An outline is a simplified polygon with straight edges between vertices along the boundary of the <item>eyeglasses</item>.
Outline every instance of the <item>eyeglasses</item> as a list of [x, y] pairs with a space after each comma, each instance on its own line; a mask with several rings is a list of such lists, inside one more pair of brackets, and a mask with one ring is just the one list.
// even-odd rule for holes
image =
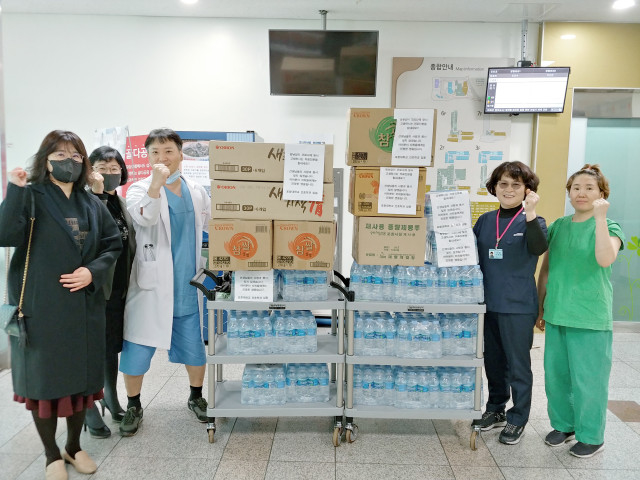
[[94, 167], [94, 171], [99, 173], [102, 174], [118, 174], [122, 172], [121, 168], [118, 166], [113, 166], [108, 168], [103, 166], [97, 166], [99, 167]]
[[497, 183], [497, 186], [502, 190], [508, 189], [510, 187], [514, 190], [518, 190], [524, 186], [523, 183], [516, 182], [510, 183], [505, 181], [501, 181]]
[[82, 162], [84, 158], [83, 155], [80, 154], [76, 152], [71, 154], [67, 152], [63, 151], [57, 151], [50, 154], [49, 159], [56, 160], [64, 160], [67, 158], [71, 158], [75, 161], [78, 162]]

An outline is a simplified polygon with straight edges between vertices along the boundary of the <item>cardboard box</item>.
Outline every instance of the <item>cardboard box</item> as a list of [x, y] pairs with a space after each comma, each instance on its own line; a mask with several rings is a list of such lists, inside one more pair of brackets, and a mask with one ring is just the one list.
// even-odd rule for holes
[[252, 220], [228, 219], [230, 220], [211, 220], [209, 224], [209, 269], [214, 270], [270, 270], [272, 266], [272, 221]]
[[275, 220], [273, 227], [273, 268], [289, 270], [332, 270], [334, 257], [336, 234], [336, 226], [334, 222], [289, 221]]
[[[285, 144], [281, 143], [226, 142], [212, 140], [209, 144], [209, 158], [210, 178], [218, 180], [265, 181], [275, 181], [282, 182], [284, 178], [284, 166]], [[324, 157], [324, 170], [323, 183], [333, 183], [333, 145], [325, 144]]]
[[213, 180], [211, 189], [212, 205], [212, 218], [234, 218], [260, 220], [294, 220], [333, 221], [334, 187], [332, 183], [323, 184], [323, 202], [294, 200], [282, 200], [283, 182], [260, 182]]
[[[350, 166], [403, 166], [401, 165], [392, 165], [391, 159], [396, 123], [393, 108], [350, 108], [348, 114], [348, 123], [346, 164]], [[436, 114], [434, 109], [433, 134], [433, 142], [431, 148], [431, 162], [424, 167], [432, 166], [435, 152]]]
[[368, 265], [389, 265], [420, 266], [424, 264], [426, 241], [426, 218], [407, 218], [391, 217], [387, 218], [375, 217], [354, 217], [354, 227], [352, 249], [352, 255], [357, 264]]
[[380, 183], [380, 168], [352, 167], [350, 175], [348, 211], [356, 216], [405, 217], [424, 217], [424, 204], [426, 185], [426, 168], [419, 168], [419, 174], [416, 204], [416, 211], [415, 215], [390, 214], [382, 214], [378, 213], [378, 191]]

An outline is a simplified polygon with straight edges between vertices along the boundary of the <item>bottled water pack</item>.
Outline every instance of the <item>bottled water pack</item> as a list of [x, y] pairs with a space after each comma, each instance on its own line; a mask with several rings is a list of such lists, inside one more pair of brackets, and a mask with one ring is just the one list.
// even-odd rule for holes
[[437, 268], [435, 265], [413, 266], [361, 265], [354, 261], [351, 268], [349, 288], [354, 292], [356, 301], [376, 301], [427, 304], [480, 303], [484, 302], [483, 275], [479, 265]]

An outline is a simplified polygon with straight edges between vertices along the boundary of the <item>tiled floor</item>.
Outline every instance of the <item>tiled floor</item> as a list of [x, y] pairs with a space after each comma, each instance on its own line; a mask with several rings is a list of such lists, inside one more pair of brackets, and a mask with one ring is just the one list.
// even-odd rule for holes
[[[542, 442], [550, 427], [547, 415], [542, 362], [545, 336], [536, 335], [532, 357], [535, 379], [531, 420], [519, 445], [505, 446], [498, 442], [499, 428], [481, 435], [476, 452], [469, 449], [470, 426], [468, 422], [440, 420], [434, 421], [356, 419], [360, 433], [355, 443], [332, 447], [333, 418], [218, 418], [214, 445], [208, 443], [205, 425], [197, 423], [186, 407], [188, 386], [184, 368], [168, 363], [165, 352], [158, 353], [145, 380], [142, 395], [146, 418], [138, 434], [130, 438], [122, 438], [116, 434], [107, 439], [97, 441], [84, 432], [81, 443], [100, 466], [92, 479], [248, 479], [404, 479], [554, 479], [640, 479], [640, 423], [625, 423], [609, 411], [605, 440], [606, 450], [592, 459], [580, 460], [567, 454], [570, 445], [552, 449]], [[0, 479], [44, 479], [44, 457], [30, 414], [20, 405], [13, 402], [10, 371], [0, 371]], [[614, 360], [610, 384], [610, 399], [640, 402], [640, 325], [616, 325], [614, 333]], [[239, 378], [241, 366], [225, 366], [225, 378]], [[64, 445], [66, 423], [59, 421], [59, 445]], [[87, 478], [68, 467], [71, 479]], [[120, 397], [124, 403], [125, 393], [121, 383]], [[115, 433], [118, 425], [109, 424]]]

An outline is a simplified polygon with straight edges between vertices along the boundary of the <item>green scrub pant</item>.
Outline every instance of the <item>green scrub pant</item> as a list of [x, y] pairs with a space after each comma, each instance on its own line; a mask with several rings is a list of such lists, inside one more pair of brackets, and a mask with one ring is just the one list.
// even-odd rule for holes
[[545, 352], [544, 357], [545, 379], [545, 388], [548, 401], [548, 414], [552, 428], [564, 432], [575, 432], [577, 441], [588, 444], [597, 445], [604, 443], [604, 436], [608, 397], [608, 387], [612, 361], [612, 331], [604, 331], [558, 326], [547, 323], [545, 330]]

